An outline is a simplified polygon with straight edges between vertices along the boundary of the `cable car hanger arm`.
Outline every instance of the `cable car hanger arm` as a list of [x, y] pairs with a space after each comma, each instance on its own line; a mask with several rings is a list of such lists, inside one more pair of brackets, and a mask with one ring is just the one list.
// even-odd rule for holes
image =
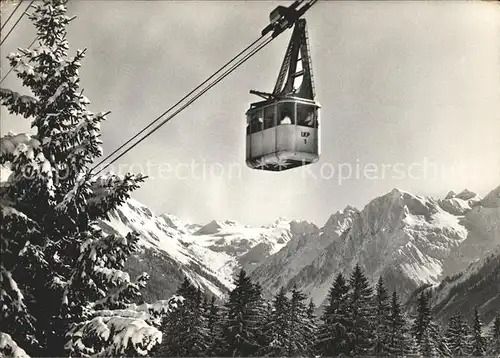
[[[288, 7], [279, 6], [271, 12], [270, 17], [271, 23], [263, 30], [260, 38], [256, 40], [201, 84], [172, 106], [130, 139], [104, 158], [88, 172], [90, 174], [121, 150], [124, 149], [123, 152], [99, 169], [99, 170], [91, 176], [95, 177], [119, 159], [152, 134], [188, 106], [235, 70], [242, 64], [252, 57], [264, 47], [268, 45], [273, 39], [288, 28], [292, 27], [309, 8], [315, 4], [318, 0], [310, 0], [298, 10], [298, 7], [307, 0], [296, 0], [292, 5]], [[213, 78], [211, 83], [171, 115], [165, 119], [134, 143], [132, 142], [148, 129], [188, 98], [210, 81]], [[247, 54], [228, 70], [214, 79], [215, 76], [241, 55], [247, 52], [248, 49], [251, 52]], [[269, 94], [262, 92], [259, 96], [280, 97], [278, 94]], [[256, 47], [253, 47], [267, 35], [272, 31], [272, 35], [266, 39]], [[125, 148], [129, 143], [132, 143], [130, 147]]]
[[283, 97], [272, 93], [265, 92], [253, 90], [250, 90], [250, 93], [259, 96], [265, 100], [276, 99], [282, 98]]
[[273, 30], [272, 36], [273, 38], [277, 36], [287, 29], [292, 27], [295, 23], [309, 8], [315, 4], [319, 0], [311, 0], [299, 9], [296, 9], [306, 0], [296, 0], [293, 4], [288, 7], [283, 6], [279, 6], [273, 10], [270, 14], [270, 19], [271, 23], [262, 30], [261, 35], [264, 36]]

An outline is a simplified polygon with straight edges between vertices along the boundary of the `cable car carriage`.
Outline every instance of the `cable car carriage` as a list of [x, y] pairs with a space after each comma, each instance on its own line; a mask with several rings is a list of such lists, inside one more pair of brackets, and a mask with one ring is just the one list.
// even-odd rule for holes
[[252, 103], [246, 113], [247, 119], [246, 148], [246, 163], [251, 168], [272, 171], [281, 171], [313, 163], [319, 160], [320, 151], [319, 112], [320, 106], [315, 100], [315, 94], [305, 19], [300, 19], [295, 22], [294, 29], [279, 74], [273, 93], [268, 93], [251, 90], [250, 93], [258, 95], [266, 100]]

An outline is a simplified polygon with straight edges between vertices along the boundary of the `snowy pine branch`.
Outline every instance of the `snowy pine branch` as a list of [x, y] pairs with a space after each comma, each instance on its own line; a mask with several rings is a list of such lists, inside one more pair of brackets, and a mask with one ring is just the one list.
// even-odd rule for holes
[[[37, 341], [33, 333], [35, 321], [34, 317], [29, 312], [26, 306], [24, 296], [15, 280], [13, 278], [10, 272], [6, 270], [4, 266], [0, 264], [0, 298], [1, 308], [3, 312], [3, 316], [2, 325], [5, 329], [10, 328], [13, 334], [20, 335], [24, 338], [23, 343], [36, 344]], [[6, 340], [11, 337], [4, 336], [0, 338], [0, 353], [5, 352], [6, 346], [2, 346], [1, 342], [2, 338]], [[10, 346], [14, 353], [16, 346], [10, 345]]]
[[[141, 291], [146, 285], [150, 275], [143, 273], [135, 279], [132, 283], [128, 277], [121, 282], [119, 287], [104, 298], [95, 302], [92, 306], [92, 308], [97, 310], [108, 309], [117, 309], [125, 307], [129, 304], [137, 302], [141, 297]], [[111, 275], [107, 277], [110, 281], [110, 285], [116, 285], [117, 281], [119, 281], [110, 270]]]
[[139, 187], [139, 184], [145, 180], [141, 174], [136, 175], [132, 174], [127, 174], [122, 178], [116, 175], [102, 176], [95, 179], [92, 183], [91, 189], [94, 195], [88, 200], [89, 212], [96, 218], [109, 219], [108, 214], [111, 210], [115, 209], [124, 201], [130, 197], [129, 192]]
[[0, 88], [0, 104], [6, 106], [10, 113], [14, 113], [22, 116], [26, 118], [31, 117], [36, 115], [37, 111], [38, 100], [30, 96], [24, 95], [20, 95], [19, 93], [12, 91], [8, 89]]
[[68, 331], [67, 337], [69, 340], [65, 347], [71, 355], [90, 356], [114, 356], [147, 355], [148, 351], [153, 347], [161, 342], [162, 334], [157, 328], [151, 326], [143, 319], [131, 317], [121, 317], [115, 312], [113, 316], [104, 317], [100, 316], [91, 319], [80, 323]]
[[30, 358], [23, 349], [19, 347], [9, 334], [0, 331], [0, 353], [2, 356], [14, 358]]

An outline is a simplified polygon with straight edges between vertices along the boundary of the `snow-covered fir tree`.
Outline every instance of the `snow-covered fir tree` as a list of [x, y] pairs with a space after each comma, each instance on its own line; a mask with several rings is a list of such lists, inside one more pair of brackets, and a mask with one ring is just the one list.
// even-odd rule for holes
[[375, 318], [374, 346], [373, 344], [372, 354], [376, 356], [386, 356], [389, 352], [389, 325], [390, 307], [389, 296], [385, 287], [384, 281], [382, 277], [380, 277], [376, 286], [374, 299], [375, 311], [374, 320]]
[[8, 134], [1, 139], [0, 163], [11, 170], [10, 178], [0, 186], [1, 216], [1, 241], [2, 260], [0, 268], [1, 331], [30, 355], [41, 356], [104, 354], [114, 355], [133, 354], [144, 354], [161, 339], [161, 333], [152, 325], [146, 310], [133, 317], [130, 308], [136, 302], [141, 304], [140, 288], [146, 283], [146, 274], [134, 279], [123, 271], [125, 259], [137, 249], [138, 235], [130, 234], [126, 237], [104, 234], [96, 224], [97, 220], [106, 219], [109, 212], [122, 203], [144, 178], [139, 175], [93, 177], [88, 167], [102, 154], [99, 136], [100, 124], [105, 118], [105, 113], [93, 113], [87, 109], [89, 102], [79, 87], [79, 69], [86, 50], [78, 50], [71, 58], [65, 30], [71, 19], [66, 14], [67, 9], [63, 0], [44, 0], [34, 6], [29, 17], [37, 29], [37, 44], [31, 49], [21, 49], [8, 56], [10, 64], [30, 95], [23, 95], [4, 88], [0, 89], [0, 100], [10, 113], [18, 115], [30, 121], [33, 134]]
[[434, 357], [438, 356], [438, 353], [436, 345], [430, 334], [430, 330], [426, 330], [424, 331], [423, 331], [419, 341], [418, 342], [418, 351], [421, 356], [426, 357]]
[[401, 356], [415, 353], [416, 348], [412, 347], [411, 336], [408, 327], [408, 323], [402, 311], [397, 292], [394, 291], [390, 302], [387, 331], [388, 333], [388, 341], [387, 346], [389, 355], [394, 355]]
[[260, 286], [253, 284], [244, 270], [241, 270], [235, 281], [235, 287], [229, 294], [229, 298], [225, 305], [226, 312], [223, 324], [223, 335], [225, 355], [233, 356], [247, 356], [254, 355], [259, 349], [259, 344], [262, 325], [264, 321], [264, 303]]
[[484, 356], [486, 352], [486, 340], [483, 335], [482, 328], [483, 327], [480, 315], [477, 307], [475, 307], [473, 314], [471, 334], [471, 340], [470, 344], [471, 344], [470, 350], [471, 355], [476, 356]]
[[336, 277], [333, 284], [330, 288], [327, 298], [327, 304], [321, 317], [317, 332], [316, 345], [316, 353], [322, 356], [328, 356], [345, 355], [349, 354], [350, 340], [348, 333], [351, 328], [350, 313], [348, 301], [348, 287], [345, 279], [341, 272]]
[[408, 357], [421, 357], [420, 352], [419, 346], [416, 341], [415, 337], [413, 335], [409, 334], [408, 337], [408, 343], [409, 341], [408, 347], [408, 351], [406, 355]]
[[435, 322], [432, 319], [429, 326], [429, 333], [432, 340], [436, 348], [437, 354], [441, 357], [451, 357], [452, 353], [447, 343], [445, 335], [446, 335], [446, 331]]
[[460, 313], [458, 313], [450, 317], [446, 333], [446, 341], [451, 352], [455, 356], [463, 356], [468, 355], [470, 351], [469, 336], [470, 330], [466, 321]]
[[[185, 312], [184, 310], [183, 320], [185, 324], [186, 333], [185, 335], [181, 334], [184, 338], [183, 344], [187, 347], [187, 355], [192, 357], [199, 356], [205, 356], [209, 348], [209, 334], [207, 317], [204, 311], [205, 308], [203, 304], [204, 296], [199, 287], [190, 284], [188, 280], [185, 280], [177, 294], [185, 298], [184, 304]], [[180, 334], [179, 330], [176, 334]]]
[[310, 298], [306, 313], [308, 321], [309, 329], [306, 333], [306, 339], [310, 342], [309, 345], [310, 349], [309, 350], [309, 355], [314, 356], [316, 352], [317, 342], [317, 334], [318, 328], [315, 311], [316, 311], [316, 307], [312, 298]]
[[290, 340], [289, 321], [290, 302], [283, 287], [276, 293], [273, 299], [271, 312], [265, 321], [263, 329], [263, 335], [264, 339], [258, 352], [258, 356], [267, 356], [276, 357], [285, 356], [287, 353], [288, 341]]
[[488, 337], [488, 344], [487, 355], [492, 356], [500, 356], [500, 312], [498, 312], [495, 317], [491, 328]]
[[162, 328], [164, 339], [160, 346], [155, 352], [156, 356], [186, 356], [191, 357], [206, 356], [210, 346], [209, 337], [209, 332], [204, 312], [203, 299], [203, 295], [200, 290], [196, 287], [186, 278], [185, 278], [175, 293], [183, 298], [183, 304], [175, 311], [165, 316]]
[[360, 266], [357, 263], [349, 279], [349, 306], [351, 323], [352, 325], [349, 333], [352, 337], [350, 344], [350, 353], [353, 355], [368, 355], [373, 350], [374, 338], [374, 326], [373, 319], [374, 315], [373, 298], [373, 291], [366, 276]]
[[23, 349], [19, 347], [9, 334], [0, 331], [0, 356], [3, 357], [27, 358], [30, 358]]
[[207, 343], [208, 347], [207, 354], [209, 356], [219, 356], [219, 348], [221, 345], [222, 336], [221, 323], [220, 309], [217, 305], [215, 296], [212, 296], [208, 302], [204, 313], [207, 330]]
[[255, 319], [256, 341], [256, 347], [254, 353], [255, 355], [262, 346], [262, 342], [267, 338], [263, 336], [263, 330], [265, 319], [268, 315], [270, 311], [270, 305], [269, 301], [265, 300], [263, 294], [263, 289], [260, 283], [253, 283], [254, 288], [253, 293], [252, 303], [251, 305]]
[[308, 313], [307, 296], [295, 286], [291, 289], [291, 295], [289, 313], [289, 326], [290, 338], [288, 342], [287, 352], [287, 356], [312, 356], [314, 353], [314, 339], [311, 338], [314, 334], [314, 325], [312, 325]]
[[429, 301], [429, 295], [425, 292], [421, 292], [418, 298], [417, 303], [417, 310], [416, 317], [413, 323], [412, 328], [412, 333], [418, 345], [420, 345], [423, 340], [424, 334], [429, 331], [429, 328], [431, 320], [431, 315]]
[[451, 356], [451, 352], [446, 342], [445, 333], [433, 319], [430, 307], [430, 293], [424, 291], [420, 293], [417, 302], [417, 315], [413, 322], [411, 330], [419, 351], [423, 355], [433, 352], [441, 356]]

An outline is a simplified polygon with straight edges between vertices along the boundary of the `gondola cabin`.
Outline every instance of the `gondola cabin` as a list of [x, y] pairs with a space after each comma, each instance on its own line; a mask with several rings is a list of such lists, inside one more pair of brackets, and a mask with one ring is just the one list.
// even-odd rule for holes
[[319, 105], [314, 101], [298, 98], [290, 97], [274, 101], [265, 101], [253, 103], [247, 112], [246, 161], [251, 168], [278, 171], [289, 169], [316, 162], [319, 158], [319, 130], [318, 123]]
[[[272, 171], [281, 171], [313, 163], [318, 161], [320, 152], [319, 112], [320, 106], [314, 99], [314, 89], [308, 45], [305, 19], [300, 19], [296, 23], [273, 94], [254, 91], [250, 92], [266, 99], [263, 101], [252, 103], [246, 114], [247, 118], [246, 145], [246, 162], [249, 167], [256, 169]], [[288, 74], [286, 82], [284, 77]]]

